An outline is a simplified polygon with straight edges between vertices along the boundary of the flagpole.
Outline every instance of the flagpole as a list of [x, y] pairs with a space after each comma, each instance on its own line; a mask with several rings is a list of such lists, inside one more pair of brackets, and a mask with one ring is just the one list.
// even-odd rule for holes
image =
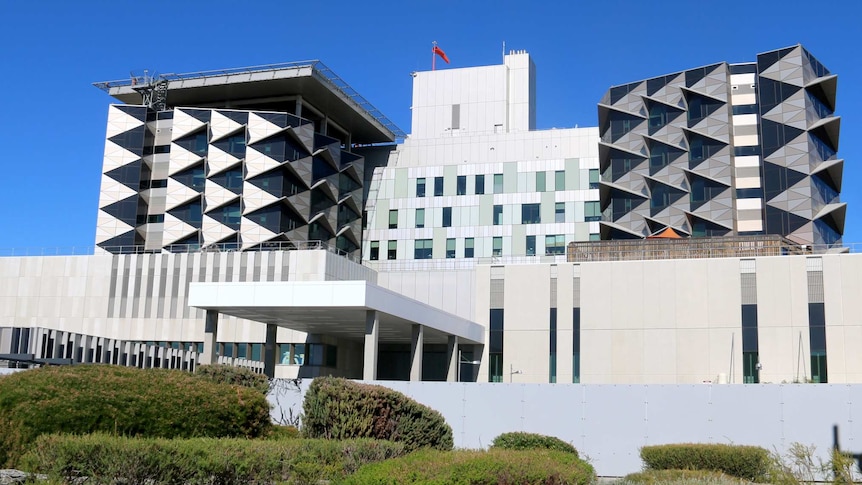
[[437, 45], [436, 41], [432, 41], [432, 71], [434, 71], [436, 67], [436, 53], [434, 49]]

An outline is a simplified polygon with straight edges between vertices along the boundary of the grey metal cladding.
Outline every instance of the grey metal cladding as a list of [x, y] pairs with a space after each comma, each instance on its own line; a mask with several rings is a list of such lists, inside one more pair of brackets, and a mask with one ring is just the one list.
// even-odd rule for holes
[[758, 55], [758, 83], [764, 86], [758, 93], [762, 123], [763, 167], [766, 233], [781, 234], [798, 243], [821, 245], [840, 244], [843, 236], [846, 204], [840, 201], [841, 182], [843, 163], [837, 156], [840, 120], [834, 113], [837, 79], [800, 45]]
[[[837, 155], [840, 120], [834, 113], [837, 78], [800, 45], [763, 53], [744, 70], [721, 63], [609, 88], [598, 105], [600, 137], [600, 194], [603, 213], [601, 231], [603, 239], [646, 237], [669, 226], [680, 234], [694, 236], [736, 235], [737, 219], [734, 168], [736, 156], [759, 155], [760, 169], [744, 169], [748, 177], [761, 176], [764, 228], [762, 233], [783, 235], [800, 244], [833, 244], [841, 242], [847, 205], [840, 201], [843, 161]], [[730, 73], [755, 72], [757, 89], [742, 86], [757, 95], [757, 124], [743, 123], [734, 128], [730, 83]], [[733, 137], [757, 137], [757, 146], [733, 147]], [[749, 221], [753, 213], [745, 212]]]

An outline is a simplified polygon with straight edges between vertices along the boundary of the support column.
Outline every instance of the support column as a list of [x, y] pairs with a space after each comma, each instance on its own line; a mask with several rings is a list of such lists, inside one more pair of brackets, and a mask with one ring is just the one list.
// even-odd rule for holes
[[379, 334], [379, 317], [377, 312], [373, 310], [367, 310], [366, 315], [365, 342], [364, 351], [363, 380], [376, 380], [377, 376], [378, 346]]
[[202, 365], [208, 365], [217, 363], [217, 340], [219, 313], [214, 310], [206, 310], [205, 317], [204, 347], [197, 364]]
[[273, 324], [266, 324], [266, 333], [264, 351], [264, 374], [270, 379], [274, 378], [274, 373], [276, 362], [276, 351], [277, 325]]
[[448, 364], [447, 373], [447, 382], [460, 382], [460, 355], [458, 337], [453, 335], [449, 335], [447, 341], [447, 360]]
[[424, 343], [424, 326], [419, 324], [412, 324], [411, 351], [410, 381], [422, 381], [422, 363]]

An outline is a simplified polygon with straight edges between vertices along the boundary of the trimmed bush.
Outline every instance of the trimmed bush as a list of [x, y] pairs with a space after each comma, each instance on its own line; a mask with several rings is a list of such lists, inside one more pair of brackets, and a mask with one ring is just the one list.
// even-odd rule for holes
[[491, 447], [496, 448], [516, 450], [547, 449], [559, 451], [573, 454], [578, 458], [578, 453], [574, 446], [558, 438], [534, 433], [520, 432], [508, 432], [500, 435], [493, 440]]
[[411, 399], [396, 391], [380, 386], [359, 383], [340, 378], [323, 377], [314, 379], [304, 398], [302, 430], [304, 436], [311, 438], [335, 439], [368, 438], [388, 440], [404, 443], [405, 448], [410, 451], [425, 447], [446, 450], [451, 449], [453, 444], [452, 431], [440, 413]]
[[62, 367], [47, 367], [17, 373], [0, 380], [0, 443], [0, 465], [14, 466], [17, 459], [39, 435], [53, 433], [81, 434], [103, 432], [121, 435], [173, 438], [178, 437], [256, 437], [268, 434], [272, 425], [269, 413], [269, 405], [263, 395], [252, 389], [211, 382], [181, 371], [162, 369], [142, 369], [104, 365], [77, 365]]
[[215, 382], [246, 387], [254, 389], [266, 396], [269, 392], [270, 384], [269, 380], [265, 375], [256, 373], [249, 369], [219, 364], [214, 365], [201, 365], [196, 367], [194, 375], [203, 378], [208, 379]]
[[650, 485], [672, 485], [676, 484], [683, 485], [693, 484], [706, 485], [714, 484], [717, 485], [745, 485], [751, 482], [719, 472], [704, 470], [647, 470], [642, 472], [627, 475], [623, 480], [621, 485], [627, 484]]
[[71, 436], [66, 435], [44, 435], [38, 439], [22, 460], [27, 469], [47, 474], [49, 478], [68, 483], [79, 477], [89, 477], [87, 483], [105, 484], [126, 483], [173, 484], [219, 484], [223, 485], [288, 481], [292, 483], [316, 483], [321, 480], [339, 480], [354, 472], [362, 465], [397, 457], [403, 454], [403, 445], [386, 441], [366, 440], [331, 441], [325, 440], [257, 440], [200, 438], [190, 439], [172, 439], [128, 438], [103, 435]]
[[769, 470], [770, 460], [768, 451], [762, 447], [719, 444], [669, 444], [671, 445], [647, 446], [641, 448], [640, 455], [648, 469], [659, 470], [711, 470], [725, 473], [732, 476], [752, 481], [761, 481], [766, 478]]
[[290, 426], [274, 425], [270, 433], [267, 437], [267, 439], [275, 440], [286, 439], [296, 439], [302, 437], [300, 432], [295, 426]]
[[345, 480], [345, 484], [377, 484], [381, 485], [410, 483], [415, 484], [505, 484], [509, 485], [532, 484], [572, 484], [585, 485], [595, 481], [595, 472], [591, 466], [570, 453], [548, 450], [534, 450], [524, 451], [493, 449], [488, 451], [459, 450], [446, 452], [434, 450], [421, 450], [400, 458], [364, 466], [356, 473]]

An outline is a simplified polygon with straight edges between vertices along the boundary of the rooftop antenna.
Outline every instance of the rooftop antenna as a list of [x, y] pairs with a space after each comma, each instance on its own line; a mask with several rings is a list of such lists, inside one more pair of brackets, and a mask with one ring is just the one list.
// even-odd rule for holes
[[168, 80], [162, 76], [150, 75], [148, 70], [145, 69], [142, 76], [138, 76], [134, 72], [130, 72], [131, 80], [131, 88], [140, 94], [142, 98], [142, 104], [156, 111], [165, 111], [167, 106], [166, 102], [168, 86]]

